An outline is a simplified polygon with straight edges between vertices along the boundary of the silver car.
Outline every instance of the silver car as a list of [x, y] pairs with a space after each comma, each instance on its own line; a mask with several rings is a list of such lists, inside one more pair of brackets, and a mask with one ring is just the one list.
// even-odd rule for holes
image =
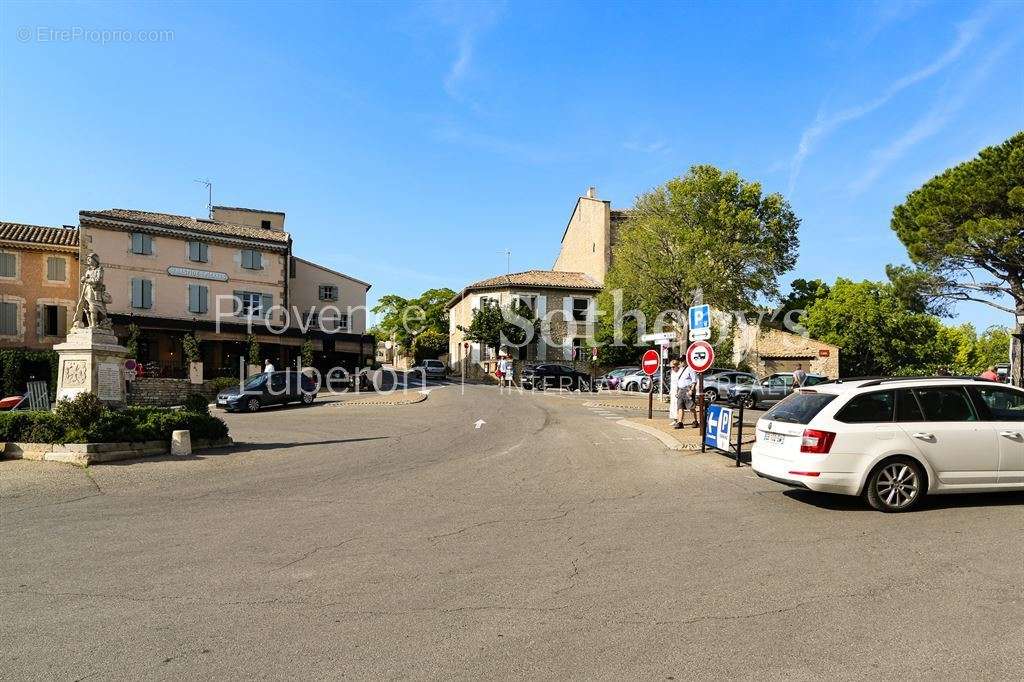
[[447, 369], [445, 365], [442, 361], [435, 359], [427, 359], [421, 361], [412, 367], [410, 371], [414, 373], [418, 373], [422, 372], [426, 378], [443, 379], [447, 376]]

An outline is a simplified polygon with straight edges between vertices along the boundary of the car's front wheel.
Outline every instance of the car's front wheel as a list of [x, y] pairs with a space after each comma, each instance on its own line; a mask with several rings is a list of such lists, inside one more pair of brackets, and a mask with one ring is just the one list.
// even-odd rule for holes
[[917, 506], [925, 491], [925, 477], [921, 466], [911, 458], [899, 457], [884, 461], [874, 469], [867, 482], [865, 496], [868, 503], [877, 510], [890, 513], [909, 511]]
[[257, 412], [261, 407], [261, 401], [257, 398], [251, 398], [246, 404], [247, 411], [252, 412]]
[[757, 403], [754, 397], [749, 394], [740, 396], [738, 403], [745, 409], [752, 409], [756, 407]]
[[717, 390], [713, 389], [706, 389], [704, 393], [705, 405], [708, 405], [715, 402], [718, 398], [718, 394]]
[[315, 395], [311, 393], [303, 393], [301, 399], [302, 404], [305, 406], [311, 405], [314, 401]]

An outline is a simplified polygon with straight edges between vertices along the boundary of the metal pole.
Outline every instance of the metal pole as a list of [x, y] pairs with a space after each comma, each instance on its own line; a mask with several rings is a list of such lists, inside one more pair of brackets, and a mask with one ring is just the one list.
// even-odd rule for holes
[[703, 373], [698, 373], [698, 385], [700, 412], [701, 417], [700, 424], [700, 431], [701, 451], [702, 453], [706, 452], [706, 439], [707, 417], [705, 402], [704, 398]]
[[737, 430], [736, 462], [736, 468], [741, 466], [743, 435], [744, 413], [744, 408], [741, 401], [739, 408], [739, 422]]
[[650, 378], [649, 389], [648, 419], [651, 420], [653, 419], [653, 374], [648, 378]]

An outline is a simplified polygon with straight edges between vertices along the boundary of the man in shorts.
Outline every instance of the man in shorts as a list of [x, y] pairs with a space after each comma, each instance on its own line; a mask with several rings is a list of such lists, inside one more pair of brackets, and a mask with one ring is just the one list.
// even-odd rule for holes
[[687, 365], [683, 371], [676, 384], [676, 403], [678, 407], [677, 421], [673, 428], [678, 429], [683, 428], [684, 422], [684, 413], [687, 409], [691, 412], [692, 420], [692, 426], [699, 427], [696, 405], [693, 394], [693, 388], [697, 384], [698, 378], [697, 373]]

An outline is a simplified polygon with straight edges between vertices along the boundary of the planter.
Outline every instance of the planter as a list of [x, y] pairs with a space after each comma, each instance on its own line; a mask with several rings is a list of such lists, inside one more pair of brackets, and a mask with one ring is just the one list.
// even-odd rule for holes
[[[6, 443], [2, 451], [4, 458], [40, 461], [62, 462], [82, 466], [106, 462], [134, 459], [150, 456], [167, 455], [170, 451], [170, 443], [163, 441], [146, 441], [140, 442], [46, 444], [42, 443]], [[233, 443], [231, 437], [219, 440], [196, 439], [192, 445], [193, 452], [201, 450], [228, 446]]]
[[189, 379], [191, 384], [198, 385], [203, 384], [203, 375], [204, 377], [203, 367], [204, 367], [202, 362], [191, 362], [189, 365]]

